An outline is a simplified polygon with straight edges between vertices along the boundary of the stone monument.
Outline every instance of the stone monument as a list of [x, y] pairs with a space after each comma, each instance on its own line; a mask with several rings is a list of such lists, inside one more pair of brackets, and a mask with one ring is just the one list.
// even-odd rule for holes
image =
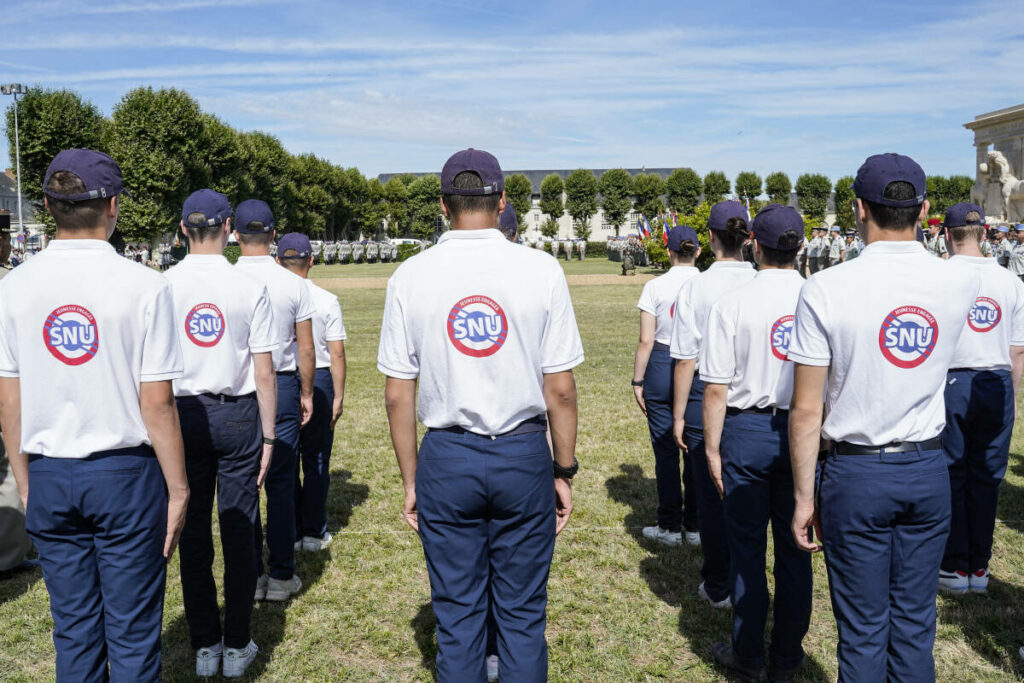
[[1024, 104], [976, 116], [974, 120], [963, 126], [973, 131], [976, 150], [976, 182], [971, 191], [971, 200], [982, 207], [990, 223], [1014, 223], [1024, 221], [1024, 137]]

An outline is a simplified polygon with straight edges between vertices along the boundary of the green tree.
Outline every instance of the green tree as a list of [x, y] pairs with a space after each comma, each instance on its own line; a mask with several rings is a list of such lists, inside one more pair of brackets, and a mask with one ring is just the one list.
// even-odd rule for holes
[[517, 216], [518, 226], [521, 233], [526, 227], [526, 217], [531, 208], [532, 201], [532, 187], [528, 178], [522, 174], [513, 174], [505, 177], [505, 187], [506, 201], [512, 204]]
[[711, 171], [703, 178], [703, 186], [704, 200], [712, 205], [723, 200], [730, 191], [731, 187], [729, 180], [723, 172], [719, 171]]
[[926, 176], [926, 189], [930, 205], [930, 213], [933, 215], [942, 215], [948, 207], [947, 186], [947, 178], [940, 176]]
[[803, 174], [797, 178], [795, 188], [798, 198], [798, 204], [801, 212], [806, 216], [815, 220], [823, 221], [826, 215], [828, 201], [832, 188], [832, 184], [826, 176], [819, 174]]
[[577, 169], [570, 173], [565, 182], [566, 204], [566, 211], [572, 217], [575, 236], [584, 240], [589, 237], [591, 230], [589, 222], [593, 216], [597, 213], [598, 207], [597, 197], [598, 193], [598, 180], [590, 169]]
[[707, 225], [710, 216], [712, 204], [707, 201], [703, 201], [695, 209], [693, 213], [679, 216], [679, 224], [688, 225], [697, 232], [701, 253], [697, 261], [697, 266], [702, 270], [706, 269], [715, 259], [709, 243]]
[[662, 197], [666, 192], [666, 183], [659, 175], [651, 173], [642, 173], [635, 176], [634, 181], [635, 208], [650, 219], [657, 216], [665, 207]]
[[367, 199], [367, 180], [355, 167], [344, 169], [336, 167], [333, 170], [335, 199], [333, 217], [329, 222], [327, 230], [330, 238], [335, 239], [343, 239], [359, 221], [360, 215], [360, 208]]
[[285, 215], [285, 222], [288, 232], [299, 232], [316, 238], [324, 235], [328, 221], [333, 212], [336, 189], [331, 177], [334, 168], [330, 163], [311, 154], [304, 154], [292, 158], [290, 169], [289, 199]]
[[[540, 208], [542, 212], [548, 215], [551, 220], [555, 221], [556, 225], [555, 229], [557, 235], [557, 221], [565, 212], [562, 195], [564, 190], [564, 184], [561, 178], [558, 174], [552, 173], [543, 179], [541, 186]], [[542, 225], [542, 234], [549, 236], [544, 230]]]
[[789, 177], [783, 172], [780, 171], [769, 174], [765, 179], [765, 192], [768, 196], [770, 202], [788, 206], [790, 202], [790, 198], [792, 187]]
[[951, 206], [957, 203], [970, 201], [970, 193], [975, 181], [973, 178], [963, 175], [953, 175], [948, 178], [946, 188], [948, 200]]
[[735, 180], [735, 187], [737, 195], [741, 198], [746, 198], [753, 202], [762, 194], [762, 178], [755, 172], [744, 171], [739, 173]]
[[439, 203], [441, 192], [441, 185], [439, 177], [431, 174], [418, 178], [408, 186], [411, 227], [412, 233], [421, 239], [430, 239], [438, 229], [438, 220], [442, 216]]
[[558, 221], [553, 218], [549, 217], [540, 225], [540, 231], [542, 235], [549, 238], [553, 238], [557, 236], [559, 229]]
[[[358, 217], [361, 229], [367, 235], [377, 236], [380, 231], [388, 213], [388, 208], [385, 196], [384, 187], [377, 178], [372, 178], [366, 182], [364, 198], [358, 209]], [[387, 232], [390, 237], [399, 237], [397, 230], [393, 230], [394, 226], [389, 223]]]
[[383, 187], [384, 202], [386, 209], [385, 213], [388, 223], [388, 234], [393, 237], [400, 237], [406, 234], [409, 229], [409, 191], [406, 185], [397, 177], [392, 177]]
[[625, 169], [619, 168], [605, 171], [598, 182], [604, 221], [614, 227], [617, 237], [621, 228], [628, 218], [632, 205], [632, 198], [634, 190], [634, 183], [633, 178]]
[[286, 229], [285, 216], [289, 196], [294, 195], [294, 190], [291, 186], [291, 157], [277, 138], [267, 133], [256, 131], [240, 133], [237, 138], [243, 161], [245, 172], [241, 179], [238, 200], [256, 198], [265, 201], [271, 209], [279, 233]]
[[666, 189], [668, 208], [680, 214], [690, 214], [695, 210], [703, 190], [703, 183], [701, 178], [696, 172], [689, 168], [681, 168], [673, 170], [666, 180]]
[[851, 203], [855, 197], [854, 193], [850, 186], [854, 181], [853, 176], [843, 176], [836, 181], [834, 189], [834, 200], [836, 215], [836, 223], [845, 230], [855, 228], [855, 219]]
[[197, 179], [198, 186], [208, 187], [226, 195], [233, 207], [240, 199], [240, 194], [247, 185], [246, 179], [247, 171], [238, 132], [228, 126], [211, 114], [201, 114], [202, 128], [200, 147], [203, 151], [202, 157], [198, 160]]

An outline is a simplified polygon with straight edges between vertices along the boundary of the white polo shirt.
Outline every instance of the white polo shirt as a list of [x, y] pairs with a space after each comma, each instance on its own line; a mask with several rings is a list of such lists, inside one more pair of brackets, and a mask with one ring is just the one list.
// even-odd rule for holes
[[151, 443], [139, 406], [140, 383], [180, 379], [183, 373], [182, 358], [175, 328], [170, 285], [159, 273], [119, 256], [107, 242], [98, 240], [55, 240], [38, 257], [14, 270], [0, 282], [0, 376], [20, 378], [21, 404], [21, 449], [27, 453], [63, 458], [82, 458], [97, 452]]
[[276, 263], [274, 257], [268, 256], [243, 256], [238, 258], [236, 267], [266, 286], [270, 299], [276, 331], [275, 337], [280, 345], [273, 353], [273, 361], [276, 372], [291, 372], [297, 370], [295, 334], [295, 324], [311, 319], [315, 312], [312, 300], [302, 278]]
[[672, 320], [675, 309], [676, 299], [682, 284], [691, 278], [699, 274], [699, 270], [693, 266], [673, 266], [666, 273], [645, 283], [637, 305], [638, 309], [656, 317], [655, 342], [669, 344], [671, 337]]
[[511, 243], [496, 229], [447, 231], [434, 246], [400, 265], [388, 282], [377, 368], [387, 376], [403, 379], [419, 379], [418, 418], [428, 429], [458, 426], [478, 434], [495, 435], [509, 431], [523, 421], [546, 412], [542, 375], [570, 370], [585, 359], [565, 277], [558, 262], [545, 253]]
[[1024, 346], [1024, 282], [1000, 266], [992, 258], [955, 255], [949, 259], [949, 264], [976, 272], [980, 279], [980, 290], [968, 317], [966, 326], [959, 340], [951, 364], [951, 368], [967, 368], [981, 370], [1011, 370], [1010, 346]]
[[685, 360], [698, 358], [704, 333], [712, 306], [716, 303], [723, 294], [747, 283], [753, 279], [756, 273], [750, 262], [716, 261], [703, 273], [686, 281], [680, 289], [677, 298], [670, 342], [670, 353], [673, 358]]
[[342, 313], [338, 297], [330, 292], [316, 285], [310, 280], [306, 278], [305, 282], [315, 308], [315, 313], [312, 319], [313, 323], [313, 340], [316, 357], [316, 368], [330, 368], [331, 360], [328, 342], [335, 341], [344, 341], [347, 337], [343, 322]]
[[920, 243], [912, 241], [872, 242], [854, 261], [816, 274], [805, 282], [797, 307], [793, 335], [788, 354], [791, 361], [806, 365], [829, 366], [823, 433], [828, 439], [878, 447], [896, 441], [923, 441], [939, 436], [944, 426], [944, 382], [965, 322], [979, 292], [979, 276], [969, 268], [951, 266], [948, 261], [933, 258]]
[[795, 309], [804, 280], [795, 270], [768, 269], [760, 271], [752, 281], [723, 295], [712, 309], [700, 357], [701, 377], [705, 382], [728, 385], [727, 406], [740, 409], [774, 407], [788, 409], [792, 393], [793, 365], [788, 359]]
[[239, 396], [253, 393], [256, 389], [252, 353], [274, 352], [279, 346], [268, 294], [265, 286], [232, 266], [222, 255], [190, 255], [164, 274], [171, 284], [174, 302], [174, 319], [184, 360], [185, 375], [174, 382], [175, 396], [193, 396], [206, 393]]

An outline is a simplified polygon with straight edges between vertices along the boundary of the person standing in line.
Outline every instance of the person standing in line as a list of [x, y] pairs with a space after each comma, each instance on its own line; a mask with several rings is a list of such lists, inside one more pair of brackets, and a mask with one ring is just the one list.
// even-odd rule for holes
[[1006, 268], [1008, 267], [1010, 251], [1010, 243], [1008, 237], [1009, 230], [1007, 226], [999, 225], [993, 230], [993, 254], [996, 261], [999, 266]]
[[[796, 304], [804, 280], [792, 268], [803, 230], [803, 219], [794, 208], [772, 203], [759, 211], [752, 222], [755, 254], [760, 265], [758, 275], [748, 283], [723, 295], [712, 309], [701, 353], [701, 374], [706, 386], [703, 406], [707, 467], [725, 506], [731, 562], [731, 594], [733, 621], [731, 642], [717, 642], [711, 651], [716, 662], [745, 680], [790, 681], [796, 674], [806, 658], [801, 644], [810, 624], [812, 601], [812, 558], [798, 547], [789, 532], [793, 511], [793, 482], [788, 443], [788, 410], [792, 389], [792, 364], [786, 359]], [[766, 577], [766, 534], [770, 523], [774, 542], [775, 593], [773, 626], [767, 671], [764, 652], [764, 632], [769, 610], [769, 595]]]
[[[430, 579], [433, 608], [437, 619], [437, 677], [442, 683], [486, 680], [487, 613], [493, 604], [502, 679], [520, 682], [547, 680], [546, 589], [556, 534], [568, 523], [572, 508], [571, 482], [579, 466], [575, 457], [577, 413], [573, 368], [583, 361], [583, 351], [564, 274], [558, 263], [539, 253], [510, 243], [497, 228], [505, 202], [502, 171], [494, 156], [468, 148], [450, 157], [441, 172], [441, 209], [453, 226], [432, 248], [402, 263], [388, 282], [377, 367], [386, 377], [385, 399], [394, 449], [405, 489], [402, 517], [420, 534]], [[416, 414], [427, 429], [417, 453]], [[548, 425], [554, 454], [548, 446]]]
[[939, 590], [948, 593], [983, 593], [987, 591], [999, 486], [1005, 474], [1015, 416], [1015, 398], [1024, 368], [1024, 283], [981, 254], [978, 243], [984, 232], [984, 214], [978, 205], [963, 202], [949, 208], [944, 219], [945, 239], [954, 254], [949, 263], [979, 275], [981, 287], [956, 348], [944, 391], [946, 424], [941, 439], [949, 468], [952, 514], [951, 527], [939, 575]]
[[941, 219], [935, 218], [927, 219], [927, 224], [926, 248], [933, 255], [944, 259], [948, 259], [948, 252], [945, 239], [942, 233]]
[[[271, 461], [275, 438], [276, 382], [271, 353], [279, 347], [267, 288], [232, 266], [222, 254], [230, 232], [232, 210], [226, 196], [207, 188], [192, 193], [182, 205], [181, 230], [191, 246], [185, 259], [165, 274], [173, 290], [175, 324], [184, 359], [185, 375], [173, 383], [184, 440], [186, 469], [191, 493], [179, 554], [183, 601], [199, 676], [214, 676], [223, 668], [224, 677], [240, 677], [257, 656], [258, 648], [251, 636], [251, 616], [257, 579], [255, 530], [259, 493]], [[211, 530], [211, 516], [215, 496], [224, 562], [224, 622], [222, 630], [213, 570], [214, 548]]]
[[669, 232], [667, 246], [671, 266], [667, 273], [646, 283], [637, 306], [640, 310], [640, 330], [634, 365], [632, 385], [636, 401], [647, 419], [655, 460], [655, 473], [658, 495], [657, 524], [642, 528], [643, 536], [656, 542], [672, 546], [680, 545], [684, 538], [689, 545], [700, 545], [692, 466], [684, 458], [682, 472], [680, 468], [680, 448], [675, 441], [672, 430], [673, 375], [675, 363], [668, 352], [677, 295], [683, 283], [700, 273], [694, 264], [700, 253], [699, 242], [695, 231], [690, 226], [677, 226]]
[[1008, 258], [1008, 270], [1022, 280], [1024, 280], [1024, 224], [1018, 224], [1012, 229]]
[[[330, 478], [330, 462], [334, 441], [334, 429], [343, 412], [346, 363], [344, 343], [346, 336], [340, 304], [337, 296], [314, 284], [308, 277], [314, 258], [308, 237], [298, 233], [289, 233], [282, 237], [278, 245], [277, 262], [303, 279], [316, 310], [312, 320], [312, 334], [316, 357], [312, 418], [302, 428], [300, 436], [299, 459], [301, 467], [296, 469], [296, 536], [295, 549], [313, 552], [327, 549], [333, 538], [327, 529], [326, 507]], [[300, 468], [303, 481], [299, 481]]]
[[697, 363], [712, 306], [723, 294], [747, 283], [754, 278], [756, 272], [750, 264], [740, 259], [740, 248], [748, 233], [748, 215], [744, 206], [736, 202], [724, 201], [713, 206], [708, 221], [709, 243], [717, 258], [708, 270], [686, 281], [680, 289], [676, 300], [670, 342], [670, 355], [676, 362], [673, 372], [673, 436], [678, 446], [684, 450], [692, 468], [699, 530], [704, 559], [701, 570], [702, 582], [698, 588], [698, 597], [716, 608], [730, 608], [730, 562], [724, 507], [710, 476], [705, 455], [702, 410], [704, 384], [697, 372]]
[[0, 425], [26, 514], [28, 531], [36, 547], [50, 599], [57, 681], [158, 681], [161, 676], [161, 633], [167, 562], [178, 544], [189, 496], [181, 436], [171, 383], [182, 376], [182, 358], [175, 329], [171, 288], [161, 275], [119, 257], [108, 241], [115, 229], [124, 188], [120, 168], [108, 155], [85, 148], [60, 151], [48, 166], [42, 185], [45, 209], [55, 218], [56, 234], [45, 251], [0, 281]]
[[809, 268], [809, 274], [812, 275], [821, 270], [822, 266], [821, 259], [824, 246], [820, 228], [812, 228], [811, 232], [812, 238], [809, 244], [808, 250]]
[[828, 254], [828, 261], [829, 267], [837, 265], [843, 261], [845, 250], [845, 242], [841, 235], [839, 226], [832, 226], [831, 231], [832, 234]]
[[274, 237], [273, 216], [268, 205], [261, 200], [249, 199], [236, 206], [234, 232], [242, 253], [235, 267], [264, 285], [269, 295], [279, 347], [271, 353], [277, 375], [276, 436], [271, 464], [266, 477], [268, 573], [263, 573], [263, 530], [258, 511], [255, 527], [257, 574], [255, 600], [285, 601], [301, 589], [302, 582], [295, 572], [294, 549], [296, 538], [295, 480], [301, 427], [311, 420], [313, 405], [313, 385], [315, 366], [312, 325], [315, 308], [305, 284], [298, 276], [279, 266], [269, 254]]
[[[789, 427], [795, 503], [792, 532], [798, 545], [809, 553], [824, 549], [839, 639], [837, 650], [840, 682], [933, 681], [937, 578], [950, 525], [949, 475], [939, 436], [944, 426], [943, 387], [958, 341], [979, 289], [978, 275], [933, 257], [914, 241], [916, 225], [927, 213], [925, 173], [913, 159], [895, 153], [870, 156], [858, 170], [854, 184], [856, 223], [868, 246], [854, 262], [809, 279], [801, 289], [788, 356], [795, 363]], [[832, 444], [821, 472], [817, 506], [815, 496], [815, 476], [822, 436]]]

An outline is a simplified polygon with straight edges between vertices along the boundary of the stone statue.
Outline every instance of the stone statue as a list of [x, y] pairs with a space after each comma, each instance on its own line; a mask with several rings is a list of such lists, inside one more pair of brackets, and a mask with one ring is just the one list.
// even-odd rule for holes
[[978, 167], [978, 179], [971, 191], [971, 200], [982, 207], [987, 217], [994, 220], [1011, 222], [1019, 220], [1024, 216], [1020, 203], [1024, 198], [1024, 181], [1014, 176], [1009, 163], [1003, 153], [996, 150], [987, 152], [987, 162], [980, 163]]

